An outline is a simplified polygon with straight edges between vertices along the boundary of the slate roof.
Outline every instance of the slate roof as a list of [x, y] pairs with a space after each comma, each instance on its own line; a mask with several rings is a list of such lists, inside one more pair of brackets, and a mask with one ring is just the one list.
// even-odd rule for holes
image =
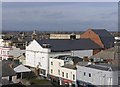
[[118, 69], [118, 67], [113, 65], [107, 64], [91, 64], [84, 67], [87, 67], [97, 69], [101, 70], [108, 71], [111, 69], [113, 71], [117, 71]]
[[60, 51], [64, 51], [79, 50], [86, 50], [97, 49], [101, 48], [101, 47], [91, 40], [89, 39], [72, 39], [74, 40], [68, 39], [47, 39], [43, 40], [37, 40], [38, 43], [43, 47], [45, 46], [42, 44], [49, 44], [51, 49], [53, 52]]
[[92, 31], [96, 33], [100, 38], [105, 47], [108, 48], [112, 47], [114, 44], [114, 38], [107, 30], [103, 29], [92, 29]]
[[[20, 37], [14, 37], [10, 40], [14, 43], [22, 43], [29, 42], [33, 40], [31, 37], [27, 36], [23, 38]], [[20, 42], [18, 39], [19, 38], [22, 40]]]
[[75, 62], [79, 62], [83, 61], [83, 58], [81, 58], [77, 56], [71, 56], [70, 58]]
[[81, 61], [83, 62], [79, 62], [76, 64], [80, 66], [84, 66], [88, 65], [88, 62], [87, 61]]
[[111, 35], [107, 30], [103, 29], [92, 29], [92, 31], [93, 31], [97, 34], [101, 36], [106, 36], [111, 37]]
[[63, 66], [62, 67], [70, 69], [72, 69], [76, 70], [76, 65], [68, 64], [66, 64]]
[[91, 64], [84, 67], [87, 67], [96, 69], [108, 71], [110, 68], [111, 67], [105, 67], [97, 65], [96, 65]]
[[10, 67], [10, 64], [13, 64], [13, 67], [15, 67], [19, 64], [16, 64], [12, 61], [7, 61], [9, 60], [6, 61], [5, 59], [4, 61], [0, 61], [0, 75], [2, 75], [2, 77], [11, 76], [15, 76], [16, 74], [14, 70], [12, 70], [14, 69]]
[[113, 47], [111, 48], [110, 48], [106, 50], [100, 52], [90, 57], [90, 59], [94, 58], [98, 58], [109, 59], [113, 59], [118, 60], [118, 59], [120, 55], [120, 49], [117, 47]]

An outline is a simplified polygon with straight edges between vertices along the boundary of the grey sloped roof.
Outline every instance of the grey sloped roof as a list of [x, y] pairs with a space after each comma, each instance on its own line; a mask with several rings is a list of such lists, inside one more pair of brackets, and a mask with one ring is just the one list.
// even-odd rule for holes
[[0, 61], [0, 75], [2, 75], [2, 77], [11, 76], [15, 76], [16, 74], [14, 70], [12, 70], [14, 69], [10, 67], [10, 64], [13, 64], [13, 67], [16, 67], [18, 65], [16, 64], [12, 61], [7, 61], [9, 60], [6, 61], [5, 59], [4, 61]]
[[18, 73], [25, 72], [30, 72], [31, 70], [23, 65], [20, 65], [16, 67], [15, 66], [14, 71]]
[[100, 52], [90, 57], [91, 58], [98, 58], [109, 59], [113, 59], [118, 60], [118, 59], [120, 55], [120, 51], [117, 47], [114, 47], [110, 48], [106, 50]]
[[63, 66], [62, 67], [70, 69], [72, 69], [76, 70], [76, 65], [66, 64]]
[[92, 31], [93, 31], [97, 34], [101, 36], [111, 37], [111, 35], [107, 30], [103, 29], [92, 29]]
[[113, 70], [111, 71], [117, 71], [118, 69], [118, 67], [113, 65], [107, 64], [97, 64], [93, 65], [95, 64], [91, 64], [84, 67], [87, 67], [97, 69], [107, 71], [111, 69]]
[[108, 48], [112, 47], [114, 44], [114, 38], [107, 30], [103, 29], [92, 29], [92, 31], [96, 33], [100, 38], [105, 47]]
[[68, 39], [47, 39], [45, 40], [37, 40], [40, 45], [44, 47], [43, 44], [49, 44], [52, 51], [64, 51], [79, 50], [84, 50], [97, 49], [102, 48], [91, 40], [89, 39], [72, 39], [74, 40]]
[[87, 67], [96, 69], [108, 71], [109, 69], [109, 67], [104, 67], [96, 65], [91, 64], [86, 66]]

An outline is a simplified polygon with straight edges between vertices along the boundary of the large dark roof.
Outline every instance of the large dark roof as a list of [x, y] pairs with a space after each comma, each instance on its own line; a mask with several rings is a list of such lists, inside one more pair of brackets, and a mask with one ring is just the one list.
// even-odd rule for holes
[[[16, 75], [15, 71], [12, 69], [15, 67], [19, 65], [19, 64], [16, 63], [12, 61], [6, 60], [2, 60], [4, 61], [0, 61], [0, 74], [2, 74], [2, 77], [11, 76], [12, 76]], [[10, 67], [11, 63], [13, 66], [13, 68]]]
[[72, 39], [74, 40], [68, 39], [47, 39], [45, 40], [37, 40], [40, 45], [44, 47], [44, 44], [49, 44], [52, 51], [64, 51], [79, 50], [84, 50], [97, 49], [102, 48], [91, 40], [89, 39]]
[[97, 34], [101, 36], [107, 36], [111, 37], [111, 35], [107, 30], [103, 29], [92, 29], [92, 31], [93, 31]]
[[108, 48], [112, 47], [114, 44], [114, 37], [110, 34], [111, 33], [104, 29], [92, 29], [92, 31], [96, 33], [100, 38], [105, 47]]

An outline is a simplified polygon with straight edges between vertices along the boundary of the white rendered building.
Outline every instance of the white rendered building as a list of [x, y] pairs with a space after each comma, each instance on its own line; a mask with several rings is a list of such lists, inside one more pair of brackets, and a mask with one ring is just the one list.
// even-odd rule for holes
[[107, 86], [118, 85], [118, 72], [117, 68], [118, 70], [117, 66], [110, 65], [106, 64], [101, 64], [97, 65], [99, 64], [93, 64], [83, 65], [79, 64], [81, 65], [77, 65], [77, 81], [78, 85], [85, 85], [83, 86], [92, 85], [98, 85], [105, 86], [105, 85]]
[[49, 59], [52, 58], [53, 58], [60, 55], [65, 55], [80, 56], [78, 57], [83, 58], [84, 56], [88, 56], [88, 57], [92, 55], [93, 53], [93, 49], [99, 49], [100, 47], [95, 43], [89, 39], [75, 39], [73, 40], [69, 39], [67, 40], [63, 39], [65, 40], [58, 39], [60, 40], [53, 39], [55, 40], [49, 39], [45, 40], [34, 40], [27, 46], [26, 47], [26, 65], [37, 68], [38, 67], [39, 67], [41, 71], [40, 75], [47, 76], [48, 73], [49, 75]]

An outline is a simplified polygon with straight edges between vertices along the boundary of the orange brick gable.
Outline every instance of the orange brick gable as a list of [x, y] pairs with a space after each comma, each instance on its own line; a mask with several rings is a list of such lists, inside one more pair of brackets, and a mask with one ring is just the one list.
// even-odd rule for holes
[[99, 45], [100, 46], [104, 48], [104, 45], [101, 40], [99, 36], [90, 29], [89, 28], [86, 32], [81, 35], [81, 38], [89, 38]]

